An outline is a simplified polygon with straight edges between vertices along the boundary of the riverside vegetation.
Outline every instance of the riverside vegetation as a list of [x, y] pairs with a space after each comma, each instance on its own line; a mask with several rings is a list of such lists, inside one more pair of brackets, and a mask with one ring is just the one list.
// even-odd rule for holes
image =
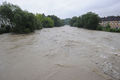
[[59, 27], [65, 25], [69, 25], [81, 28], [83, 28], [95, 30], [99, 30], [113, 32], [120, 32], [120, 29], [114, 29], [110, 28], [110, 27], [109, 23], [106, 27], [104, 27], [100, 25], [99, 26], [100, 18], [97, 14], [90, 12], [87, 13], [81, 16], [77, 17], [73, 17], [72, 19], [68, 18], [63, 20], [58, 17], [54, 15], [50, 15], [46, 16], [43, 14], [38, 14], [40, 13], [34, 14], [29, 12], [21, 9], [19, 6], [15, 5], [5, 2], [3, 2], [1, 6], [0, 4], [0, 34], [5, 33], [13, 32], [14, 33], [24, 34], [34, 32], [36, 30], [38, 30], [44, 28], [51, 28], [55, 26], [55, 27]]
[[114, 28], [110, 28], [112, 27], [108, 24], [104, 27], [103, 26], [99, 24], [101, 20], [99, 16], [97, 14], [90, 12], [87, 13], [81, 16], [77, 17], [76, 16], [71, 19], [70, 21], [70, 25], [73, 26], [81, 28], [84, 28], [94, 30], [106, 31], [111, 32], [120, 32], [120, 29], [116, 28], [118, 29]]
[[19, 6], [11, 4], [9, 3], [5, 2], [1, 5], [0, 6], [0, 22], [1, 26], [0, 29], [0, 33], [10, 33], [8, 32], [20, 33], [20, 34], [33, 32], [38, 29], [47, 28], [51, 28], [55, 26], [57, 27], [58, 25], [58, 27], [63, 25], [62, 22], [62, 20], [61, 19], [54, 15], [45, 16], [44, 14], [34, 14], [27, 11], [22, 10]]

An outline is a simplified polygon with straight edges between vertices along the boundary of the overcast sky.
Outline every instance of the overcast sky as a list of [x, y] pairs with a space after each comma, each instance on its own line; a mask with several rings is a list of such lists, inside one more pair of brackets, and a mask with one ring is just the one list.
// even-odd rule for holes
[[98, 14], [102, 17], [105, 16], [116, 15], [120, 15], [120, 0], [0, 0], [0, 4], [1, 3], [4, 1], [6, 1], [11, 3], [16, 4], [22, 8], [22, 9], [35, 13], [44, 13], [46, 15], [51, 15], [53, 14], [61, 18], [67, 18], [71, 17], [70, 18], [74, 16], [79, 16], [85, 13], [90, 11], [94, 12]]

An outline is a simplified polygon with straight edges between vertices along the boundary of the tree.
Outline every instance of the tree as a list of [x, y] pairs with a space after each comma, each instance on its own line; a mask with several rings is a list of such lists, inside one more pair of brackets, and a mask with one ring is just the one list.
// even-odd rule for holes
[[[35, 30], [37, 25], [35, 24], [37, 24], [36, 21], [36, 17], [34, 16], [35, 15], [26, 11], [24, 11], [17, 6], [9, 3], [4, 2], [0, 7], [0, 15], [1, 15], [5, 18], [10, 20], [10, 22], [12, 25], [12, 30], [10, 31], [17, 33], [25, 33], [34, 32], [34, 30]], [[9, 27], [8, 29], [8, 26], [6, 30], [8, 31]]]
[[54, 26], [58, 27], [63, 25], [63, 21], [61, 19], [54, 15], [48, 15], [48, 17], [50, 17], [54, 22]]
[[81, 16], [80, 15], [77, 20], [77, 27], [81, 27], [82, 29], [83, 25]]
[[[16, 9], [16, 8], [20, 8], [16, 6], [6, 2], [3, 2], [3, 4], [2, 5], [0, 5], [0, 25], [1, 27], [0, 27], [0, 33], [8, 33], [8, 32], [11, 32], [12, 27], [14, 26], [13, 26], [11, 21], [13, 21], [13, 11], [12, 11], [13, 9], [12, 8]], [[16, 7], [16, 8], [15, 8]]]
[[54, 26], [54, 22], [51, 18], [47, 17], [43, 19], [42, 23], [44, 28], [52, 28]]
[[14, 19], [15, 27], [13, 28], [13, 32], [18, 33], [27, 33], [34, 32], [34, 31], [36, 28], [36, 19], [34, 15], [33, 14], [26, 11], [24, 11], [17, 9], [19, 10], [15, 10], [14, 13]]
[[73, 16], [70, 22], [70, 25], [73, 26], [77, 26], [78, 17], [77, 19], [76, 15], [74, 18]]
[[71, 18], [67, 18], [65, 19], [64, 20], [64, 25], [70, 25]]
[[13, 12], [17, 9], [21, 9], [16, 5], [14, 5], [6, 2], [2, 2], [4, 3], [0, 6], [0, 15], [1, 15], [5, 18], [11, 19], [9, 20], [12, 22], [14, 18], [13, 19], [14, 13]]
[[87, 13], [81, 16], [77, 17], [73, 17], [70, 22], [71, 27], [72, 26], [85, 28], [90, 29], [96, 29], [99, 24], [100, 19], [98, 15], [94, 13], [90, 12]]
[[45, 17], [45, 15], [43, 14], [37, 14], [34, 16], [36, 16], [38, 27], [39, 25], [38, 29], [41, 29], [43, 26], [43, 21]]
[[82, 23], [84, 28], [91, 29], [96, 29], [99, 24], [100, 19], [98, 15], [94, 13], [90, 12], [89, 12], [86, 14], [82, 15]]

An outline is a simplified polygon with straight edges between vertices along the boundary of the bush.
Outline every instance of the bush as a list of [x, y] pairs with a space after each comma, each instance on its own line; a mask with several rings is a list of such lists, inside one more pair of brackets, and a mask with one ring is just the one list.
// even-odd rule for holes
[[43, 14], [37, 14], [35, 15], [37, 23], [37, 27], [35, 28], [39, 29], [43, 28], [43, 21], [45, 17], [45, 15]]
[[50, 17], [54, 22], [54, 26], [59, 27], [65, 24], [63, 22], [61, 19], [54, 15], [48, 15], [48, 17]]
[[30, 33], [31, 32], [29, 28], [25, 28], [27, 29], [24, 29], [24, 33]]
[[96, 29], [97, 30], [102, 30], [104, 27], [100, 25], [98, 25]]
[[110, 32], [120, 32], [120, 29], [114, 28], [110, 28], [112, 27], [108, 24], [104, 27], [100, 25], [99, 24], [97, 28], [96, 29], [96, 30], [100, 30]]
[[72, 25], [75, 27], [79, 26], [78, 25], [78, 23], [76, 22]]
[[4, 33], [8, 33], [11, 32], [11, 29], [9, 25], [1, 24], [0, 33], [0, 34]]
[[51, 18], [47, 17], [43, 19], [42, 24], [43, 22], [43, 27], [46, 28], [52, 28], [54, 26], [54, 22]]

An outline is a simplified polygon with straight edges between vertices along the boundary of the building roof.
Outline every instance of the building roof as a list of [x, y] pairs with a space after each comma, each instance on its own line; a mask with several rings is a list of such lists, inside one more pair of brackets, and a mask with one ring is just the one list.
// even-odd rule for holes
[[101, 21], [120, 21], [120, 16], [111, 16], [102, 18], [101, 17]]

